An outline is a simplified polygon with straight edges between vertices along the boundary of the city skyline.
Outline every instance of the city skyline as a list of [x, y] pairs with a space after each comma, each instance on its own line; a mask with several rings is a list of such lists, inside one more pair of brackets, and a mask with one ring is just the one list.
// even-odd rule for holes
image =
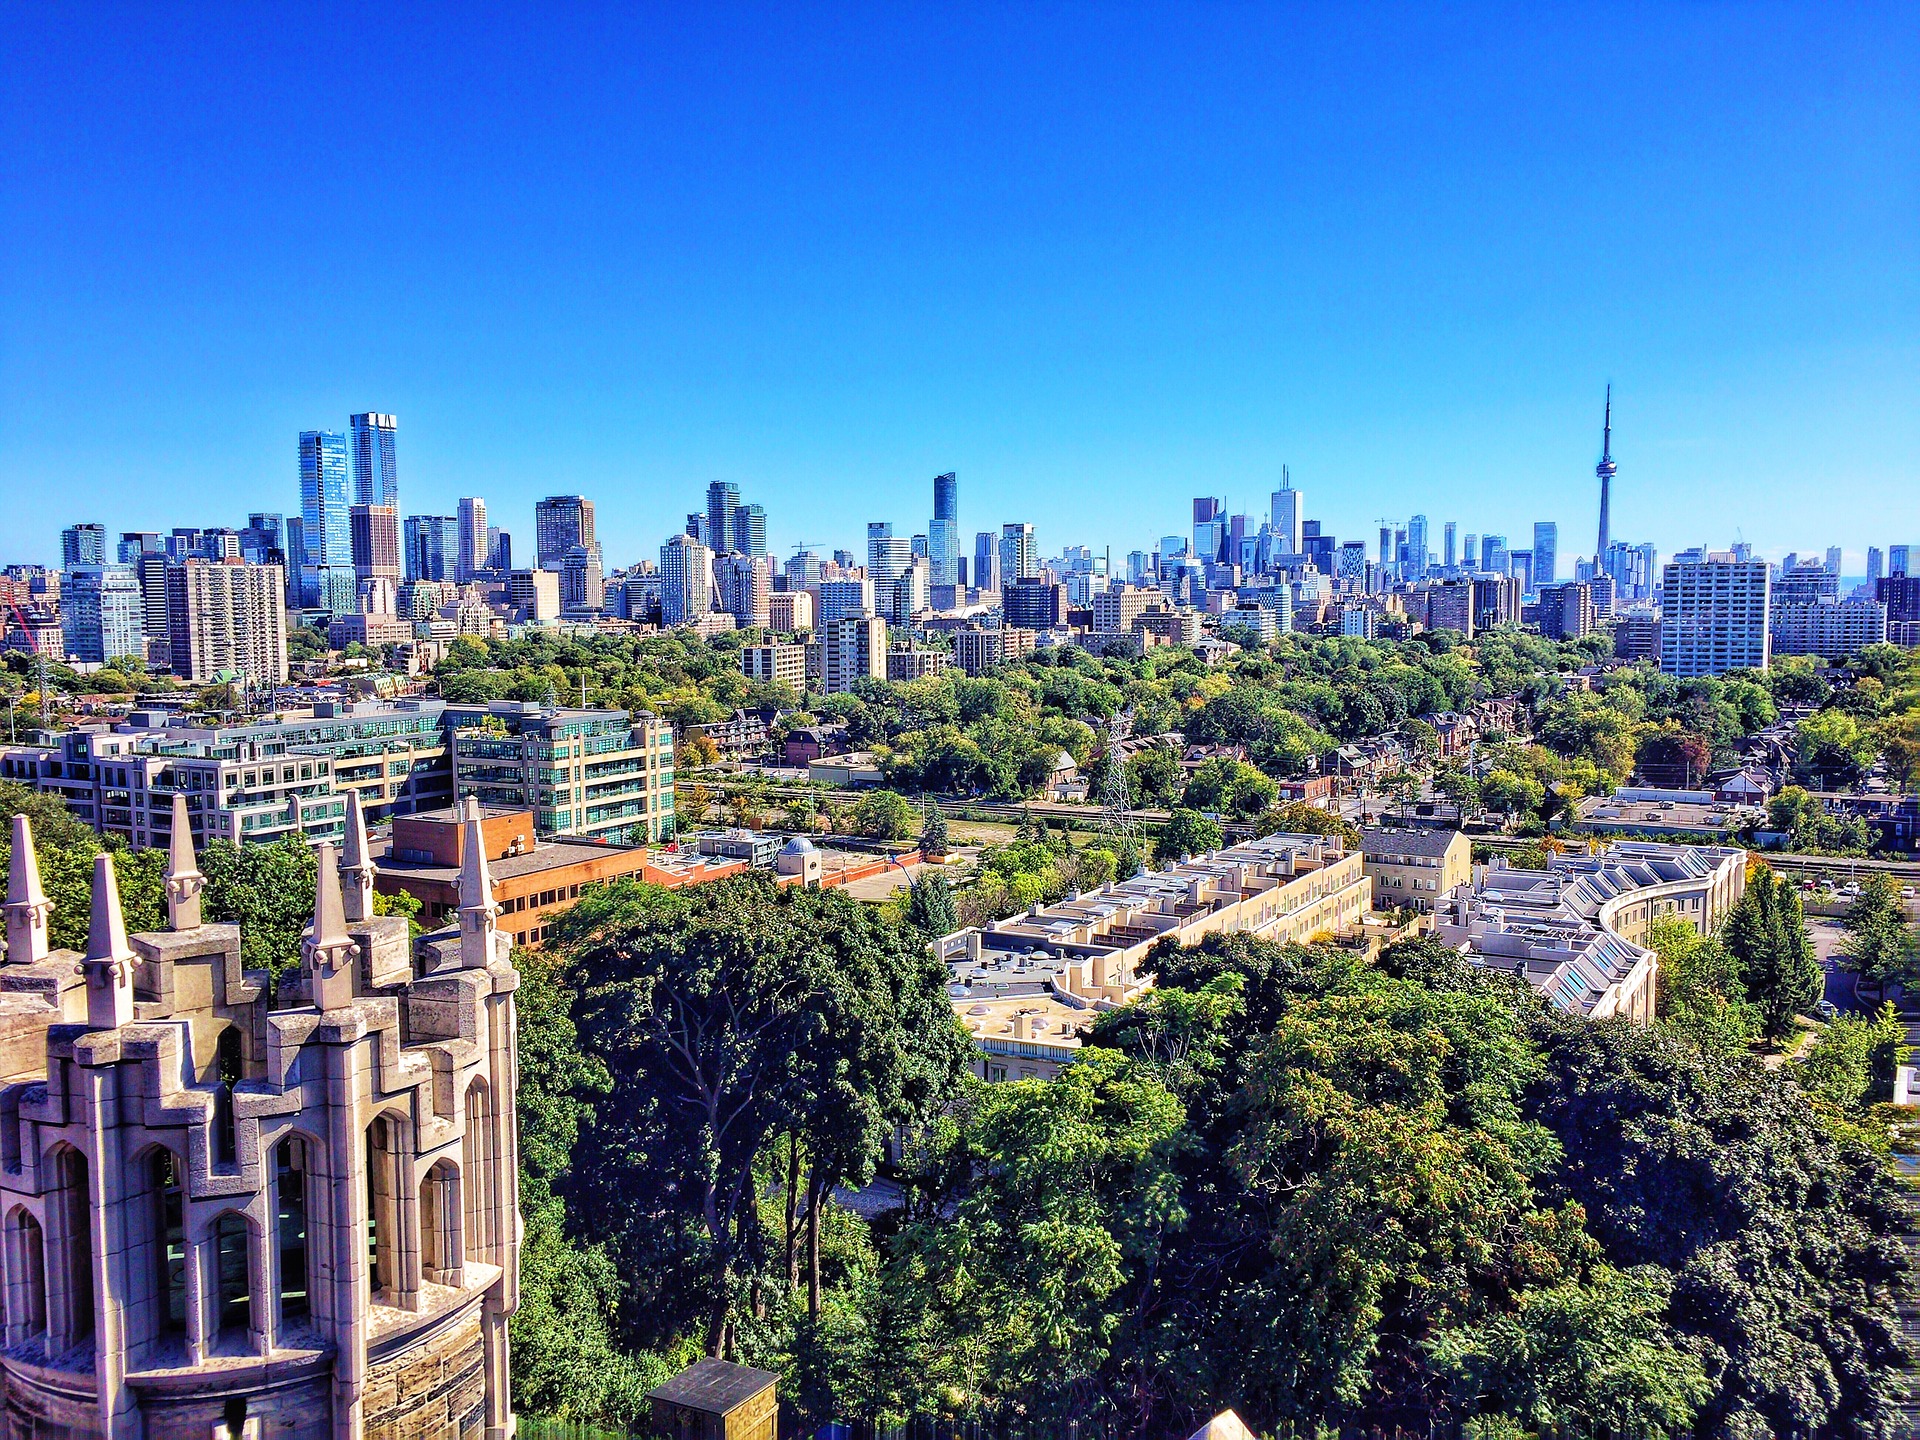
[[[648, 555], [713, 480], [764, 496], [775, 554], [802, 538], [855, 537], [876, 511], [920, 531], [927, 477], [956, 469], [965, 481], [960, 533], [1023, 518], [1042, 539], [1122, 547], [1167, 529], [1194, 492], [1259, 515], [1286, 464], [1336, 535], [1417, 513], [1515, 537], [1551, 519], [1568, 554], [1594, 532], [1595, 410], [1609, 379], [1617, 401], [1612, 531], [1672, 550], [1701, 541], [1694, 516], [1713, 516], [1768, 556], [1840, 539], [1851, 554], [1902, 540], [1877, 533], [1886, 497], [1911, 488], [1920, 421], [1913, 399], [1920, 286], [1906, 141], [1918, 124], [1914, 49], [1869, 9], [1734, 27], [1713, 12], [1369, 17], [1272, 12], [1111, 18], [860, 15], [731, 25], [722, 12], [506, 21], [485, 31], [386, 15], [410, 85], [345, 72], [335, 106], [295, 104], [298, 57], [321, 36], [235, 10], [186, 23], [31, 13], [21, 17], [0, 171], [10, 263], [1, 287], [0, 496], [61, 496], [65, 516], [0, 506], [0, 556], [48, 559], [56, 530], [79, 516], [152, 526], [148, 497], [192, 495], [213, 520], [291, 504], [282, 477], [288, 436], [372, 412], [402, 419], [404, 513], [452, 513], [457, 497], [480, 494], [523, 536], [536, 499], [558, 490], [596, 497], [608, 562]], [[312, 184], [365, 167], [386, 174], [379, 225], [294, 226]], [[1608, 73], [1604, 108], [1573, 79]]]

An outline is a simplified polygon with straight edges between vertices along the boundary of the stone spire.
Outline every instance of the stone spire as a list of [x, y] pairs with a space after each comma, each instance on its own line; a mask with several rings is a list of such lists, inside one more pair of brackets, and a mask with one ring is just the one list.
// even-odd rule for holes
[[84, 964], [88, 1026], [97, 1029], [116, 1028], [133, 1020], [132, 968], [135, 957], [128, 940], [111, 856], [104, 852], [96, 855], [88, 941]]
[[317, 849], [317, 877], [314, 919], [303, 940], [303, 961], [309, 976], [313, 1004], [323, 1011], [343, 1008], [353, 1003], [358, 946], [347, 934], [336, 853], [331, 843], [322, 843]]
[[203, 924], [201, 897], [207, 881], [198, 869], [185, 794], [174, 795], [168, 859], [165, 882], [169, 929], [177, 932], [197, 929]]
[[459, 893], [460, 956], [462, 968], [486, 968], [494, 960], [494, 938], [497, 932], [497, 910], [486, 852], [480, 808], [477, 799], [470, 796], [466, 799], [462, 825], [462, 851]]
[[6, 902], [4, 907], [7, 961], [13, 964], [32, 964], [45, 959], [49, 948], [48, 922], [52, 906], [42, 885], [28, 817], [22, 813], [13, 815], [11, 854]]
[[373, 918], [373, 866], [359, 793], [349, 789], [347, 796], [346, 830], [344, 851], [340, 864], [340, 883], [342, 888], [345, 920], [349, 923], [360, 923]]

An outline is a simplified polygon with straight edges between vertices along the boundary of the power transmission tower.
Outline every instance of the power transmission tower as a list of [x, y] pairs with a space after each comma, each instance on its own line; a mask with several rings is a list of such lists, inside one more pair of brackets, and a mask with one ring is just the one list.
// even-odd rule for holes
[[1118, 750], [1118, 743], [1131, 726], [1127, 716], [1115, 716], [1109, 723], [1105, 752], [1107, 763], [1101, 798], [1102, 807], [1099, 834], [1113, 854], [1120, 856], [1130, 853], [1144, 857], [1141, 847], [1138, 827], [1133, 816], [1124, 760]]

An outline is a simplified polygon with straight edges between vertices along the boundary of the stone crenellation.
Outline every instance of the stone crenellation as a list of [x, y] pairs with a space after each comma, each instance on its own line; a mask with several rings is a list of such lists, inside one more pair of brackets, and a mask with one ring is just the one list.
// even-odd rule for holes
[[184, 796], [176, 796], [165, 886], [168, 929], [128, 935], [110, 856], [97, 857], [86, 953], [48, 948], [48, 912], [27, 817], [14, 816], [0, 978], [0, 1437], [73, 1437], [503, 1440], [512, 1433], [506, 1325], [517, 1303], [516, 971], [496, 922], [484, 845], [466, 844], [458, 926], [411, 941], [406, 919], [375, 915], [363, 816], [351, 800], [343, 855], [320, 846], [316, 904], [298, 967], [280, 981], [241, 970], [239, 926], [206, 922]]

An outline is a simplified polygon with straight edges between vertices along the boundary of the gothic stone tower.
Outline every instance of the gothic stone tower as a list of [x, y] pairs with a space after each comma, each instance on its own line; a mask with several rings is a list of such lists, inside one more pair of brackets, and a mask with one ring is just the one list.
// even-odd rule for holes
[[300, 962], [273, 993], [266, 974], [242, 972], [238, 926], [205, 923], [184, 798], [176, 797], [166, 882], [167, 930], [127, 935], [110, 858], [97, 858], [87, 953], [48, 949], [48, 911], [26, 818], [15, 817], [0, 982], [0, 1370], [4, 1440], [46, 1437], [345, 1440], [353, 1436], [503, 1440], [511, 1434], [506, 1324], [517, 1302], [516, 972], [496, 927], [477, 814], [468, 819], [459, 926], [410, 944], [405, 920], [374, 916], [364, 821], [353, 805], [344, 856], [320, 847], [317, 903]]

